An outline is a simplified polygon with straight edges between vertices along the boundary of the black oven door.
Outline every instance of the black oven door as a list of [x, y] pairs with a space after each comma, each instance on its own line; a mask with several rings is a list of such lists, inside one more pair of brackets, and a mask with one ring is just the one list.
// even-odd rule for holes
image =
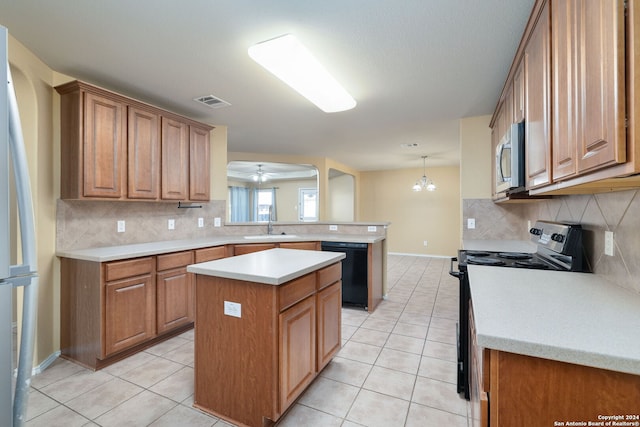
[[468, 276], [465, 268], [458, 266], [458, 270], [454, 269], [454, 262], [459, 261], [455, 256], [451, 261], [449, 274], [454, 277], [458, 278], [459, 286], [459, 316], [456, 330], [457, 356], [457, 392], [464, 395], [465, 399], [469, 400], [470, 396], [469, 365], [469, 325], [468, 314], [470, 294]]

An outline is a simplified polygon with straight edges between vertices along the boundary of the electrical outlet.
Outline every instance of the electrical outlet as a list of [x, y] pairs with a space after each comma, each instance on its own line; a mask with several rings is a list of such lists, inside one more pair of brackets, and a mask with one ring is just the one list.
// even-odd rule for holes
[[123, 220], [118, 220], [117, 223], [117, 231], [118, 233], [122, 233], [125, 232], [125, 221]]
[[198, 218], [198, 227], [200, 228], [204, 227], [204, 218]]
[[367, 231], [370, 232], [375, 232], [377, 231], [377, 227], [375, 226], [368, 226]]
[[219, 217], [215, 217], [214, 220], [214, 227], [221, 227], [221, 218]]
[[329, 230], [332, 231], [336, 231], [338, 230], [338, 226], [336, 225], [329, 225]]
[[224, 301], [224, 313], [225, 315], [234, 317], [241, 318], [241, 304], [236, 302]]
[[614, 256], [614, 233], [610, 231], [605, 231], [604, 242], [604, 254], [608, 256]]
[[467, 223], [467, 228], [470, 229], [475, 229], [475, 218], [468, 218]]
[[169, 219], [168, 222], [168, 229], [170, 230], [174, 230], [175, 228], [175, 220], [173, 219]]
[[426, 248], [428, 246], [428, 242], [429, 241], [425, 240], [424, 239], [423, 244]]

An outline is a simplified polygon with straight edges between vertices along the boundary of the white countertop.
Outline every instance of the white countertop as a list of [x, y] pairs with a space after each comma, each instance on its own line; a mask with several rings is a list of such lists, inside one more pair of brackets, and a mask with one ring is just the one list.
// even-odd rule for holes
[[254, 236], [248, 239], [241, 235], [232, 235], [180, 240], [155, 242], [72, 250], [62, 250], [56, 251], [56, 256], [88, 261], [103, 262], [188, 250], [231, 244], [282, 242], [323, 241], [364, 243], [376, 243], [386, 238], [379, 236], [340, 234], [296, 234], [296, 235]]
[[528, 240], [494, 240], [472, 239], [465, 239], [463, 242], [463, 248], [466, 250], [476, 250], [498, 252], [517, 252], [534, 253], [537, 249], [536, 244]]
[[529, 270], [469, 265], [468, 268], [478, 345], [487, 348], [640, 375], [640, 295], [610, 283], [593, 274], [536, 270]]
[[186, 267], [188, 272], [205, 275], [275, 285], [279, 285], [339, 261], [345, 258], [345, 253], [276, 248], [197, 264]]

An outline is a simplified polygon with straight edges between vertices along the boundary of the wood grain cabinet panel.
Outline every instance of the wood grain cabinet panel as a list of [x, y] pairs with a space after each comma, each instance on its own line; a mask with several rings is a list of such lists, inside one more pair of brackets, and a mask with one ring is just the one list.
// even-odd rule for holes
[[189, 148], [190, 152], [189, 157], [189, 199], [196, 201], [210, 201], [210, 155], [209, 128], [202, 128], [191, 125], [190, 127]]
[[157, 113], [140, 108], [129, 106], [128, 111], [128, 133], [127, 138], [128, 144], [128, 199], [141, 199], [158, 200], [160, 195], [160, 118]]
[[551, 153], [550, 102], [550, 39], [549, 4], [545, 2], [524, 51], [525, 83], [525, 108], [526, 182], [526, 188], [529, 189], [551, 184]]
[[105, 287], [105, 316], [104, 331], [105, 341], [103, 358], [153, 338], [156, 332], [155, 323], [155, 277], [151, 274], [144, 275], [112, 282], [106, 282]]
[[290, 249], [311, 250], [320, 250], [320, 242], [283, 242], [279, 244], [280, 248]]
[[233, 255], [235, 256], [271, 249], [276, 248], [276, 243], [253, 243], [251, 244], [244, 244], [234, 245], [233, 251]]
[[217, 246], [213, 247], [200, 249], [195, 250], [195, 263], [205, 262], [223, 258], [227, 257], [227, 252], [228, 248], [225, 246]]
[[280, 411], [282, 414], [306, 388], [315, 377], [316, 369], [316, 311], [315, 296], [311, 296], [280, 314], [279, 318], [280, 372]]
[[162, 136], [161, 145], [162, 149], [161, 174], [162, 199], [169, 200], [188, 200], [189, 170], [189, 140], [188, 125], [182, 122], [164, 117], [161, 120], [162, 126]]
[[157, 255], [157, 274], [156, 278], [157, 296], [156, 302], [157, 324], [157, 334], [163, 333], [181, 326], [194, 322], [194, 276], [186, 271], [186, 266], [193, 263], [194, 255], [192, 251], [185, 251], [169, 254]]
[[339, 280], [334, 284], [319, 291], [316, 297], [317, 323], [317, 371], [320, 372], [330, 361], [333, 357], [341, 348], [341, 336], [342, 282]]

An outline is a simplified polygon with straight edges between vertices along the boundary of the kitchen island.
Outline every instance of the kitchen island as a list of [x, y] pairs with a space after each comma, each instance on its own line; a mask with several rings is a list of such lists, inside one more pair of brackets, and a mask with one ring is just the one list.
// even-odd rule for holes
[[331, 359], [341, 346], [341, 262], [345, 254], [338, 253], [277, 248], [188, 266], [187, 271], [196, 275], [195, 347], [195, 377], [194, 406], [236, 424], [259, 427], [275, 423]]
[[577, 422], [594, 423], [605, 421], [601, 416], [623, 416], [617, 420], [640, 424], [640, 339], [640, 295], [607, 282], [594, 274], [516, 269], [468, 265], [472, 306], [470, 310], [471, 395], [473, 425], [510, 426], [539, 426], [570, 425], [553, 423]]

